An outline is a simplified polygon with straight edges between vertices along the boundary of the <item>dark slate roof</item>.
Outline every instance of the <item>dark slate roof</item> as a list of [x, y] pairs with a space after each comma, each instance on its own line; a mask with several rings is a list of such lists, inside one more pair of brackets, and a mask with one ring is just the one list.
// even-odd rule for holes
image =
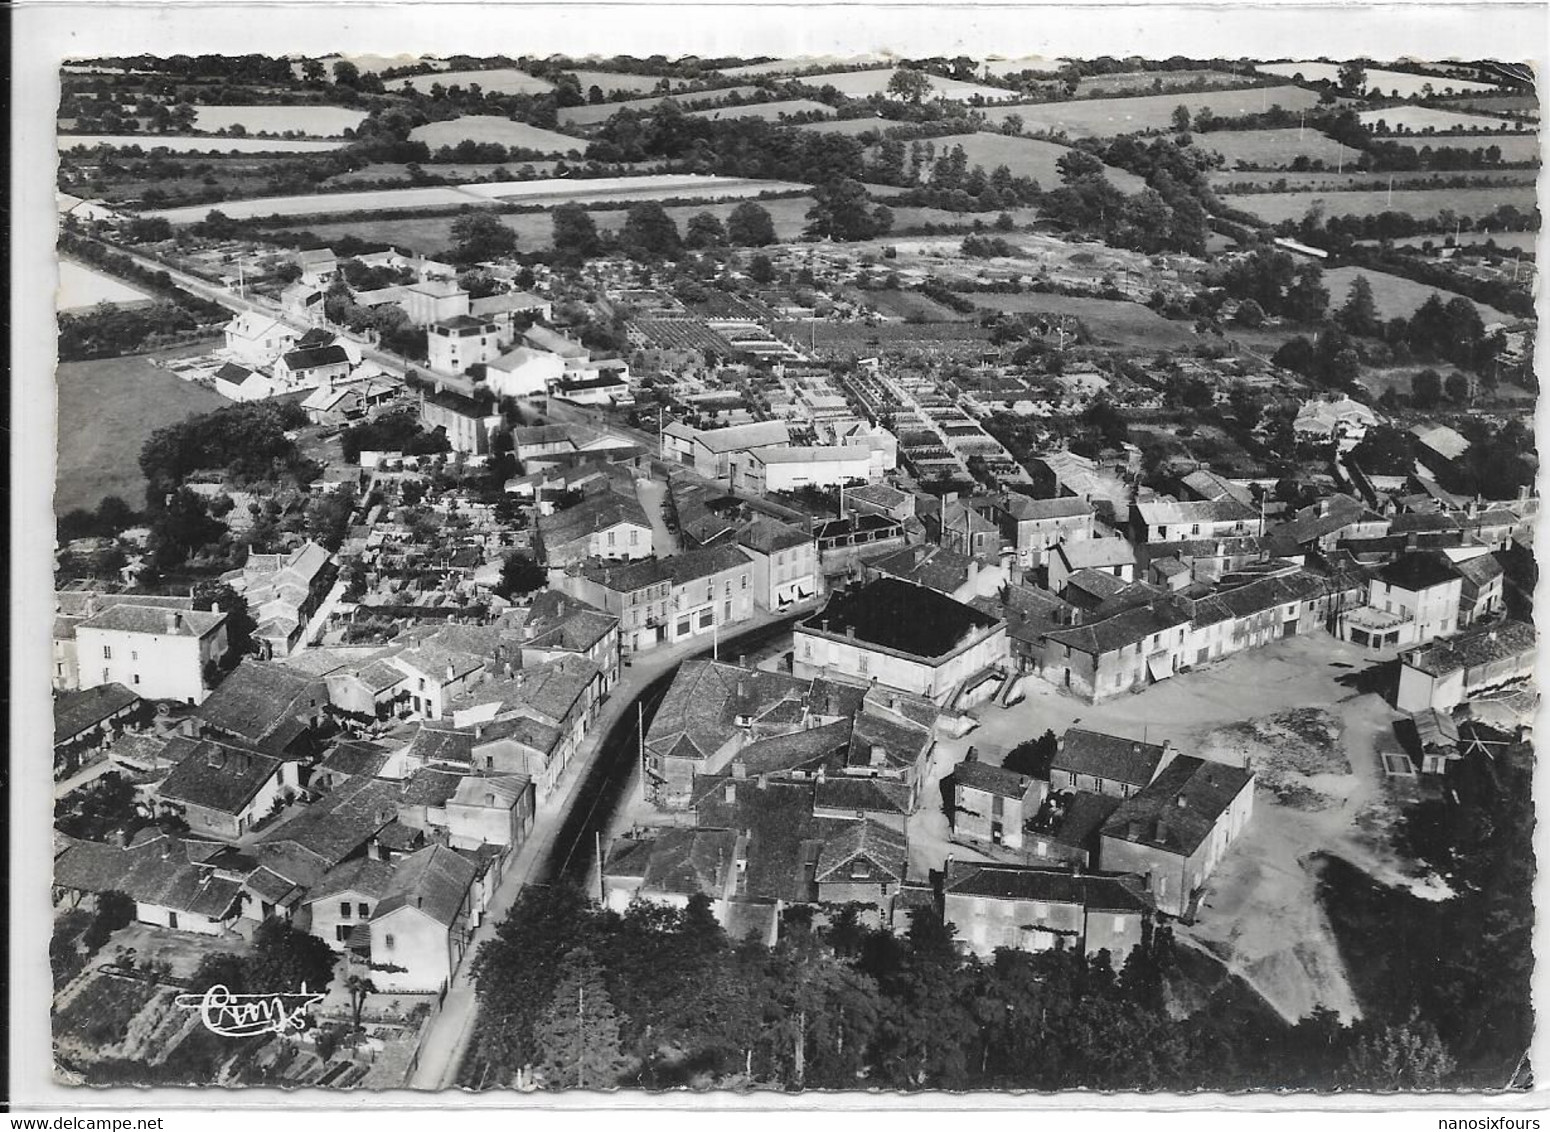
[[377, 900], [386, 892], [393, 871], [392, 866], [385, 862], [365, 857], [360, 857], [343, 862], [326, 872], [308, 892], [307, 903], [314, 903], [342, 893], [358, 893]]
[[1459, 579], [1459, 574], [1449, 559], [1444, 554], [1433, 552], [1406, 555], [1385, 566], [1377, 572], [1377, 579], [1397, 588], [1412, 592], [1443, 585]]
[[225, 620], [226, 614], [221, 612], [169, 609], [165, 607], [126, 602], [119, 602], [79, 622], [78, 628], [140, 633], [157, 636], [203, 637], [216, 630]]
[[389, 882], [385, 894], [373, 912], [373, 923], [402, 907], [415, 907], [437, 922], [449, 926], [454, 922], [477, 873], [476, 865], [444, 845], [431, 845], [413, 854], [398, 864]]
[[748, 524], [738, 536], [739, 544], [767, 555], [783, 550], [799, 547], [813, 542], [813, 536], [804, 531], [766, 516], [760, 516]]
[[54, 735], [56, 743], [69, 740], [114, 715], [139, 703], [141, 698], [121, 684], [109, 683], [90, 688], [61, 694], [54, 700]]
[[1023, 799], [1035, 784], [1034, 778], [976, 760], [961, 761], [953, 770], [950, 776], [956, 784], [965, 788], [1016, 799]]
[[744, 766], [748, 774], [777, 773], [824, 762], [846, 748], [851, 736], [851, 725], [846, 720], [815, 728], [798, 730], [791, 733], [754, 741], [741, 749], [733, 758], [733, 762]]
[[351, 779], [283, 824], [265, 834], [264, 845], [293, 846], [304, 851], [327, 868], [347, 858], [369, 842], [379, 829], [396, 819], [399, 788], [397, 783], [362, 777]]
[[156, 790], [162, 800], [197, 806], [235, 816], [248, 805], [263, 785], [277, 774], [282, 764], [279, 759], [260, 753], [208, 740], [204, 740], [176, 765]]
[[990, 630], [999, 623], [997, 619], [924, 586], [889, 577], [881, 577], [856, 590], [832, 595], [824, 608], [800, 622], [799, 627], [810, 632], [825, 632], [843, 636], [853, 628], [857, 641], [919, 657], [932, 658], [950, 654], [968, 636]]
[[1150, 785], [1123, 801], [1102, 828], [1103, 835], [1165, 850], [1183, 856], [1191, 855], [1211, 833], [1216, 821], [1245, 787], [1252, 789], [1254, 771], [1189, 756], [1177, 756]]
[[682, 585], [740, 567], [749, 566], [751, 560], [737, 546], [717, 545], [663, 559], [648, 559], [622, 566], [587, 572], [587, 576], [615, 592], [629, 593], [663, 582]]
[[282, 730], [294, 734], [291, 725], [297, 715], [312, 715], [327, 702], [326, 686], [320, 680], [281, 664], [248, 659], [243, 661], [197, 709], [196, 714], [207, 726], [238, 737], [253, 745], [268, 745]]
[[1461, 562], [1453, 563], [1453, 568], [1464, 580], [1466, 584], [1478, 588], [1486, 585], [1504, 575], [1503, 566], [1494, 554], [1486, 554]]
[[440, 807], [456, 795], [459, 783], [463, 777], [462, 773], [423, 767], [402, 784], [400, 800], [406, 806]]
[[1093, 513], [1092, 503], [1075, 495], [1048, 499], [1036, 499], [1020, 494], [1010, 494], [1003, 502], [1003, 508], [1011, 518], [1018, 522], [1070, 518]]
[[[694, 779], [694, 805], [701, 825], [746, 830], [750, 833], [744, 895], [751, 899], [778, 899], [788, 902], [807, 902], [815, 898], [810, 875], [824, 842], [854, 824], [850, 821], [815, 817], [812, 811], [812, 793], [810, 784], [772, 781], [762, 786], [751, 780], [737, 781], [725, 776], [700, 776]], [[735, 797], [729, 802], [725, 796], [729, 785]]]
[[816, 810], [844, 811], [859, 814], [873, 813], [907, 815], [913, 810], [909, 786], [887, 779], [865, 777], [829, 776], [813, 785], [813, 804]]
[[559, 546], [588, 537], [593, 533], [624, 523], [630, 523], [649, 530], [651, 526], [650, 520], [637, 500], [606, 491], [591, 497], [571, 507], [538, 519], [538, 529], [547, 545]]
[[1121, 802], [1121, 798], [1090, 791], [1079, 790], [1068, 792], [1064, 807], [1064, 812], [1052, 834], [1055, 839], [1069, 845], [1085, 847], [1096, 838], [1103, 826]]
[[965, 584], [974, 565], [974, 559], [948, 548], [925, 544], [918, 544], [904, 547], [866, 560], [866, 569], [925, 586], [940, 593], [951, 594]]
[[[668, 830], [638, 843], [638, 848], [624, 857], [611, 859], [604, 871], [616, 875], [640, 875], [644, 877], [643, 887], [652, 891], [689, 895], [701, 893], [718, 899], [724, 891], [729, 872], [736, 868], [737, 834], [734, 830], [695, 827]], [[643, 872], [629, 871], [643, 866]]]
[[739, 731], [738, 717], [747, 717], [756, 722], [781, 704], [799, 705], [812, 683], [792, 676], [708, 660], [689, 660], [680, 667], [648, 730], [647, 743], [654, 751], [679, 753], [685, 746], [695, 759], [710, 756]]
[[389, 750], [380, 744], [361, 740], [347, 739], [338, 743], [319, 765], [319, 769], [350, 776], [375, 776], [389, 758]]
[[227, 382], [236, 385], [240, 385], [255, 374], [254, 369], [232, 362], [226, 362], [213, 375], [215, 379]]
[[297, 371], [348, 362], [350, 358], [342, 345], [326, 345], [304, 349], [292, 350], [284, 355], [284, 360], [288, 370]]
[[905, 835], [879, 822], [864, 818], [825, 841], [818, 856], [815, 874], [816, 881], [848, 879], [848, 871], [839, 877], [833, 876], [858, 857], [864, 857], [889, 880], [902, 883], [907, 872], [908, 858]]
[[1151, 782], [1164, 753], [1165, 746], [1073, 727], [1066, 732], [1051, 765], [1051, 770], [1061, 770], [1077, 775], [1093, 776], [1139, 787]]
[[1009, 865], [954, 860], [948, 863], [944, 883], [944, 893], [982, 898], [1016, 900], [1072, 905], [1092, 910], [1141, 913], [1153, 911], [1154, 905], [1144, 890], [1141, 878], [1130, 874], [1075, 872], [1067, 869]]

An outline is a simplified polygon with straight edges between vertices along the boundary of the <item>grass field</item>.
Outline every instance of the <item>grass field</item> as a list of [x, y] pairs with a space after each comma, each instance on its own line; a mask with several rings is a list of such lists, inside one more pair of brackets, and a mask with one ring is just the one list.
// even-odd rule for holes
[[77, 147], [95, 148], [100, 146], [121, 147], [137, 146], [149, 152], [160, 147], [175, 153], [291, 153], [324, 152], [340, 148], [346, 143], [342, 141], [273, 139], [269, 138], [230, 138], [177, 135], [59, 135], [57, 142], [61, 153]]
[[796, 99], [718, 107], [689, 112], [688, 116], [716, 120], [727, 120], [739, 118], [756, 118], [768, 121], [776, 121], [791, 115], [817, 112], [826, 115], [832, 115], [833, 109], [826, 104], [808, 99]]
[[1068, 315], [1080, 318], [1096, 339], [1123, 345], [1152, 346], [1186, 345], [1196, 342], [1196, 337], [1189, 325], [1166, 320], [1149, 308], [1136, 303], [1114, 300], [1031, 293], [1016, 294], [976, 293], [966, 295], [979, 309], [1013, 313], [1043, 313]]
[[970, 321], [974, 316], [967, 314], [960, 314], [917, 292], [901, 290], [861, 290], [851, 288], [843, 292], [847, 299], [870, 308], [887, 317], [906, 319], [913, 317], [932, 322], [957, 322]]
[[1538, 199], [1533, 185], [1477, 189], [1422, 189], [1386, 191], [1353, 191], [1326, 193], [1262, 193], [1237, 195], [1233, 199], [1234, 207], [1253, 214], [1270, 223], [1301, 219], [1316, 201], [1322, 205], [1326, 215], [1374, 216], [1386, 211], [1404, 212], [1416, 217], [1430, 217], [1449, 209], [1462, 216], [1479, 217], [1504, 204], [1511, 204], [1527, 212]]
[[316, 137], [339, 137], [345, 130], [357, 127], [367, 116], [364, 111], [328, 106], [222, 106], [197, 106], [195, 128], [202, 131], [211, 132], [240, 125], [249, 133], [268, 133], [279, 134], [292, 131]]
[[1455, 109], [1488, 114], [1525, 113], [1535, 117], [1539, 116], [1539, 101], [1534, 95], [1514, 95], [1498, 97], [1469, 97], [1448, 100], [1446, 105]]
[[[1428, 85], [1435, 94], [1482, 92], [1496, 91], [1500, 88], [1488, 83], [1431, 75], [1420, 75], [1368, 67], [1366, 71], [1366, 90], [1378, 89], [1385, 95], [1396, 94], [1402, 98], [1421, 96]], [[1339, 82], [1339, 64], [1307, 61], [1283, 63], [1257, 64], [1255, 69], [1263, 74], [1292, 78], [1300, 74], [1305, 80]]]
[[[605, 96], [612, 92], [620, 92], [646, 94], [656, 90], [663, 77], [658, 75], [632, 74], [586, 70], [571, 71], [579, 81], [582, 93], [586, 94], [594, 85], [600, 88]], [[675, 86], [682, 85], [680, 80], [669, 80]]]
[[1106, 136], [1170, 127], [1174, 112], [1181, 104], [1195, 114], [1204, 106], [1215, 116], [1232, 117], [1261, 112], [1273, 106], [1295, 111], [1316, 106], [1319, 97], [1312, 92], [1292, 85], [1251, 89], [1113, 99], [1097, 99], [1001, 106], [987, 112], [991, 121], [997, 125], [1013, 114], [1021, 118], [1027, 131], [1063, 131], [1071, 137]]
[[61, 364], [57, 371], [58, 409], [58, 469], [55, 493], [56, 515], [77, 508], [94, 508], [105, 495], [119, 495], [134, 508], [143, 507], [146, 482], [138, 465], [141, 448], [154, 430], [190, 416], [220, 408], [230, 403], [210, 390], [179, 379], [166, 370], [150, 364], [149, 358], [181, 357], [204, 352], [205, 347], [140, 356]]
[[1383, 109], [1360, 111], [1357, 118], [1376, 133], [1386, 133], [1397, 127], [1412, 131], [1446, 130], [1494, 131], [1504, 127], [1511, 132], [1523, 124], [1508, 119], [1419, 106], [1396, 106]]
[[[1357, 275], [1365, 275], [1372, 288], [1375, 304], [1381, 318], [1409, 317], [1435, 292], [1445, 301], [1457, 298], [1456, 294], [1399, 277], [1358, 267], [1341, 267], [1323, 271], [1323, 282], [1330, 295], [1330, 309], [1336, 309], [1344, 303]], [[1476, 301], [1475, 305], [1486, 323], [1512, 320], [1501, 312], [1485, 304]]]
[[1497, 133], [1431, 136], [1425, 135], [1402, 135], [1378, 137], [1373, 140], [1399, 144], [1419, 149], [1425, 147], [1433, 148], [1484, 149], [1494, 146], [1501, 150], [1501, 160], [1509, 162], [1521, 162], [1538, 161], [1540, 153], [1540, 141], [1536, 132], [1504, 134]]
[[150, 295], [94, 268], [61, 258], [58, 262], [59, 274], [59, 286], [56, 295], [56, 309], [61, 312], [76, 311], [92, 307], [101, 302], [118, 303], [130, 303], [149, 300]]
[[588, 127], [602, 123], [620, 111], [627, 109], [638, 112], [647, 112], [672, 97], [683, 105], [724, 100], [734, 94], [745, 99], [761, 89], [753, 86], [736, 86], [676, 95], [662, 95], [601, 104], [558, 108], [557, 119], [562, 126]]
[[443, 146], [454, 146], [464, 140], [498, 144], [550, 154], [564, 154], [583, 151], [588, 144], [582, 139], [492, 115], [469, 115], [451, 121], [431, 123], [414, 128], [409, 135], [411, 140], [422, 141], [434, 151]]
[[[865, 98], [875, 94], [886, 94], [888, 85], [898, 68], [855, 71], [840, 71], [800, 77], [799, 82], [816, 88], [832, 86], [846, 96], [854, 98]], [[988, 102], [1008, 101], [1016, 97], [1015, 91], [952, 79], [930, 73], [931, 90], [925, 97], [929, 99], [944, 98], [956, 101], [965, 101], [976, 94], [982, 97]]]
[[[1220, 170], [1207, 175], [1212, 188], [1220, 193], [1233, 185], [1247, 185], [1255, 187], [1235, 191], [1252, 192], [1256, 189], [1270, 189], [1284, 182], [1286, 188], [1318, 192], [1335, 192], [1352, 189], [1375, 188], [1387, 189], [1391, 174], [1380, 172], [1295, 172], [1283, 170], [1251, 171]], [[1534, 185], [1538, 177], [1538, 169], [1493, 169], [1473, 171], [1463, 174], [1472, 178], [1483, 177], [1497, 185]], [[1456, 174], [1440, 174], [1427, 171], [1392, 174], [1394, 189], [1443, 188], [1447, 178]]]
[[1228, 88], [1243, 86], [1253, 81], [1251, 76], [1244, 76], [1225, 71], [1206, 69], [1194, 70], [1124, 72], [1083, 77], [1078, 84], [1078, 97], [1095, 97], [1101, 94], [1146, 94], [1172, 87], [1204, 82], [1216, 87]]
[[1226, 160], [1226, 169], [1233, 169], [1239, 162], [1263, 168], [1279, 168], [1290, 165], [1299, 156], [1332, 164], [1352, 161], [1360, 156], [1360, 151], [1342, 144], [1315, 130], [1290, 128], [1244, 131], [1225, 130], [1192, 135], [1196, 148], [1218, 153]]
[[860, 56], [832, 56], [815, 55], [801, 58], [785, 58], [723, 69], [720, 73], [730, 77], [751, 77], [785, 73], [814, 66], [833, 66], [836, 70], [876, 61], [868, 57]]
[[[929, 138], [938, 161], [956, 146], [963, 146], [969, 169], [979, 164], [988, 172], [1001, 165], [1006, 165], [1013, 175], [1033, 178], [1045, 189], [1056, 188], [1061, 182], [1056, 162], [1070, 151], [1068, 147], [1035, 139], [984, 132]], [[1146, 184], [1140, 176], [1112, 167], [1106, 167], [1106, 178], [1117, 188], [1126, 193], [1139, 192]]]
[[[1483, 247], [1489, 240], [1501, 251], [1515, 251], [1520, 249], [1527, 254], [1535, 253], [1538, 245], [1539, 235], [1533, 232], [1513, 232], [1479, 233], [1466, 232], [1459, 235], [1458, 246], [1462, 248]], [[1420, 247], [1429, 242], [1437, 247], [1443, 247], [1447, 237], [1432, 234], [1393, 239], [1391, 243], [1398, 247]], [[1360, 241], [1364, 244], [1373, 244], [1377, 241]]]
[[513, 68], [499, 69], [437, 73], [390, 80], [386, 84], [389, 90], [401, 90], [404, 83], [417, 91], [428, 91], [437, 84], [447, 87], [455, 85], [465, 88], [476, 84], [484, 91], [508, 94], [541, 94], [553, 89], [553, 84]]

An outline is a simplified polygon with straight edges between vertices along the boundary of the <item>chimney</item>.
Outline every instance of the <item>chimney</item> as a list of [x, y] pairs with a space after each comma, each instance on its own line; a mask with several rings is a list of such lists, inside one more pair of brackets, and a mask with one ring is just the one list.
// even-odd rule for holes
[[1319, 501], [1318, 506], [1318, 512], [1321, 517], [1326, 517], [1330, 514], [1331, 503], [1330, 499], [1324, 498]]
[[724, 800], [727, 804], [736, 802], [736, 786], [734, 782], [727, 782], [724, 787]]
[[450, 661], [446, 667], [446, 675], [445, 679], [448, 684], [454, 681], [456, 676], [455, 671], [455, 667]]
[[1187, 797], [1181, 793], [1178, 797], [1177, 795], [1176, 804], [1179, 809], [1188, 809]]
[[875, 744], [870, 747], [870, 765], [874, 767], [881, 767], [886, 765], [887, 761], [887, 753], [885, 747]]
[[855, 639], [856, 635], [856, 631], [854, 625], [847, 625], [845, 633], [847, 638], [851, 639]]
[[166, 628], [169, 633], [178, 631], [181, 627], [182, 618], [180, 612], [176, 610], [167, 610], [165, 616], [166, 624]]
[[732, 765], [732, 774], [735, 779], [742, 780], [747, 778], [747, 768], [745, 763], [741, 760], [737, 760]]
[[965, 763], [977, 763], [979, 759], [978, 753], [976, 748], [971, 746], [966, 753], [964, 760]]

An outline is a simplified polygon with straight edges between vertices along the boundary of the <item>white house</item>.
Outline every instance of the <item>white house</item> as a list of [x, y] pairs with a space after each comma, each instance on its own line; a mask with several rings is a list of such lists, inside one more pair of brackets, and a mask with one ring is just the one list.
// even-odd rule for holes
[[298, 336], [296, 331], [270, 316], [252, 311], [247, 311], [240, 314], [224, 327], [225, 349], [236, 360], [250, 366], [263, 366], [272, 362], [281, 354], [291, 348]]
[[438, 844], [416, 851], [397, 865], [369, 922], [373, 981], [381, 992], [437, 992], [447, 985], [457, 969], [478, 919], [475, 897], [476, 866], [451, 848]]
[[499, 356], [498, 325], [493, 321], [464, 314], [432, 323], [426, 330], [428, 365], [435, 371], [450, 374], [463, 374], [471, 365], [488, 363]]
[[213, 375], [213, 384], [216, 392], [232, 401], [247, 402], [267, 399], [289, 388], [286, 384], [254, 368], [235, 362], [226, 362]]
[[219, 662], [228, 649], [225, 612], [170, 609], [126, 604], [113, 605], [80, 622], [75, 629], [77, 667], [81, 689], [117, 682], [145, 699], [168, 699], [196, 705], [208, 695], [204, 674], [208, 665]]
[[497, 396], [523, 398], [543, 395], [552, 384], [562, 379], [565, 373], [564, 360], [558, 355], [526, 346], [522, 346], [487, 360], [484, 381]]
[[831, 487], [844, 483], [870, 481], [873, 465], [871, 449], [858, 445], [817, 447], [766, 447], [740, 454], [736, 462], [735, 484], [744, 490], [761, 494], [807, 487]]

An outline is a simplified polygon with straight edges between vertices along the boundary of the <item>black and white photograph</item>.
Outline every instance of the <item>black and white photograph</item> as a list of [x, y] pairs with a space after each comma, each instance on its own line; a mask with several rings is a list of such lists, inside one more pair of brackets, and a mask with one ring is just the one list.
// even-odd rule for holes
[[434, 52], [406, 37], [385, 54], [298, 34], [292, 51], [57, 51], [53, 326], [30, 384], [57, 407], [51, 545], [44, 531], [12, 551], [51, 559], [53, 777], [52, 842], [47, 953], [52, 1083], [66, 1087], [213, 1087], [238, 1106], [280, 1091], [502, 1095], [1068, 1094], [1530, 1094], [1538, 1085], [1533, 997], [1537, 258], [1541, 148], [1536, 41], [1488, 58], [1392, 49], [1210, 39], [1197, 53], [1089, 50], [892, 50], [879, 14], [822, 55], [733, 34], [680, 51], [535, 48], [513, 29]]

